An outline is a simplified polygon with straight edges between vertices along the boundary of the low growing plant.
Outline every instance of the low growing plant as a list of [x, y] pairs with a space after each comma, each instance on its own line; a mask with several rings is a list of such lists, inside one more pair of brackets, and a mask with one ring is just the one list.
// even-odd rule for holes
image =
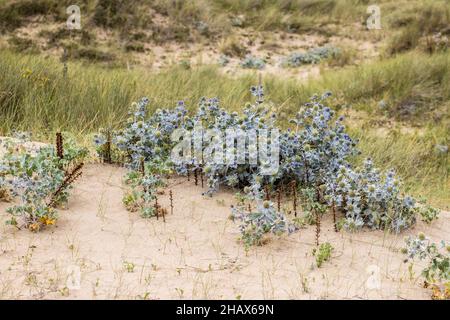
[[125, 154], [125, 164], [131, 169], [135, 170], [140, 167], [142, 158], [145, 162], [159, 160], [168, 160], [173, 144], [170, 137], [174, 130], [181, 127], [186, 117], [187, 113], [183, 102], [179, 102], [176, 108], [172, 110], [166, 109], [157, 109], [153, 115], [148, 116], [147, 107], [149, 103], [149, 99], [143, 97], [139, 102], [132, 105], [132, 109], [125, 128], [115, 133], [112, 139], [113, 143]]
[[224, 67], [229, 64], [230, 60], [230, 58], [226, 55], [221, 55], [219, 58], [218, 64], [223, 67]]
[[[281, 212], [277, 211], [273, 203], [267, 200], [263, 200], [263, 196], [261, 190], [260, 177], [255, 177], [255, 183], [245, 189], [247, 197], [247, 201], [255, 202], [256, 207], [253, 211], [251, 204], [248, 207], [245, 202], [241, 202], [240, 207], [232, 207], [232, 218], [241, 222], [239, 228], [241, 232], [241, 238], [244, 244], [247, 248], [254, 245], [262, 245], [264, 242], [264, 236], [270, 233], [277, 235], [280, 235], [285, 233], [290, 234], [296, 231], [298, 229], [292, 223], [288, 221], [285, 215]], [[246, 211], [249, 207], [252, 211]]]
[[437, 219], [439, 215], [440, 212], [441, 211], [423, 202], [418, 208], [417, 210], [421, 218], [421, 220], [428, 224]]
[[289, 67], [293, 68], [308, 64], [317, 64], [322, 60], [327, 59], [331, 57], [336, 56], [340, 53], [340, 49], [334, 47], [328, 46], [323, 46], [325, 47], [320, 47], [309, 50], [304, 53], [293, 53], [287, 57], [282, 60], [281, 65], [285, 67]]
[[114, 163], [120, 163], [123, 161], [124, 153], [116, 147], [118, 146], [112, 142], [115, 136], [115, 132], [109, 129], [100, 128], [99, 133], [94, 136], [94, 143], [98, 157], [105, 163], [111, 164]]
[[[266, 141], [269, 147], [279, 149], [279, 169], [274, 175], [262, 175], [262, 169], [269, 163], [223, 163], [210, 156], [204, 157], [205, 151], [226, 148], [224, 139], [208, 139], [203, 130], [194, 130], [197, 126], [222, 133], [228, 130], [235, 132], [237, 141], [245, 141], [245, 158], [249, 158], [250, 151], [254, 151], [256, 146], [245, 136], [245, 132], [273, 132], [277, 127], [275, 114], [264, 100], [263, 86], [257, 85], [250, 90], [256, 101], [245, 104], [242, 115], [236, 112], [231, 113], [221, 106], [217, 98], [201, 98], [196, 114], [189, 116], [183, 102], [179, 102], [175, 109], [158, 109], [151, 115], [147, 114], [149, 101], [146, 97], [134, 104], [125, 128], [114, 133], [110, 142], [123, 154], [123, 161], [130, 170], [139, 171], [142, 161], [147, 164], [164, 163], [179, 174], [195, 178], [196, 185], [200, 177], [206, 176], [207, 195], [212, 195], [222, 185], [240, 189], [254, 185], [255, 176], [262, 180], [258, 184], [270, 186], [273, 191], [294, 183], [295, 191], [311, 189], [315, 200], [308, 205], [315, 207], [306, 210], [306, 218], [313, 220], [317, 227], [317, 241], [320, 234], [320, 218], [328, 209], [332, 209], [336, 232], [340, 229], [339, 215], [344, 217], [342, 226], [352, 232], [366, 226], [373, 229], [386, 229], [399, 232], [413, 225], [419, 212], [429, 221], [439, 213], [436, 209], [417, 204], [415, 200], [401, 191], [401, 184], [394, 171], [382, 172], [368, 159], [362, 167], [353, 167], [349, 160], [360, 153], [356, 147], [358, 142], [347, 133], [343, 120], [326, 102], [332, 93], [327, 92], [322, 95], [314, 95], [309, 102], [300, 107], [295, 117], [290, 120], [291, 127], [280, 133], [279, 139]], [[176, 129], [183, 129], [192, 134], [193, 145], [201, 144], [202, 159], [191, 158], [175, 163], [168, 162], [175, 143], [170, 137]], [[135, 183], [139, 187], [126, 196], [125, 203], [130, 209], [143, 199], [144, 191], [151, 192], [154, 182], [149, 182], [149, 188], [145, 189], [142, 183]], [[101, 139], [100, 152], [104, 152], [105, 139]], [[148, 202], [145, 209], [150, 216], [151, 210]], [[296, 215], [296, 196], [293, 211]], [[151, 193], [146, 201], [153, 200]], [[149, 177], [145, 181], [154, 181]]]
[[242, 60], [240, 64], [242, 68], [251, 69], [256, 69], [260, 70], [264, 68], [266, 63], [265, 62], [263, 59], [255, 57], [251, 55], [246, 55], [244, 59]]
[[443, 240], [439, 245], [431, 242], [431, 240], [422, 233], [419, 233], [417, 237], [408, 237], [406, 240], [406, 247], [401, 251], [408, 256], [406, 261], [413, 261], [416, 259], [427, 262], [427, 266], [422, 270], [422, 274], [425, 279], [425, 287], [431, 286], [433, 290], [433, 299], [450, 299], [450, 244], [444, 242]]
[[324, 262], [329, 261], [331, 258], [331, 254], [334, 249], [330, 243], [326, 242], [321, 244], [318, 248], [313, 249], [313, 254], [315, 257], [318, 268], [320, 268]]
[[3, 183], [13, 197], [19, 199], [19, 203], [7, 209], [10, 218], [7, 223], [21, 228], [25, 227], [32, 231], [37, 231], [44, 227], [55, 224], [57, 218], [56, 207], [67, 202], [72, 184], [81, 174], [82, 162], [87, 153], [86, 149], [77, 147], [71, 142], [63, 144], [60, 139], [57, 147], [49, 146], [40, 147], [34, 154], [24, 147], [25, 140], [8, 140], [6, 153], [0, 161], [0, 174], [3, 178]]
[[[354, 169], [343, 165], [340, 167], [336, 176], [329, 179], [326, 186], [327, 199], [329, 203], [335, 205], [338, 210], [344, 213], [345, 217], [344, 228], [352, 232], [365, 226], [374, 229], [387, 229], [395, 232], [399, 232], [415, 224], [416, 220], [416, 215], [423, 210], [412, 197], [403, 195], [400, 188], [401, 184], [399, 179], [395, 175], [393, 170], [383, 173], [375, 167], [370, 159], [367, 159], [362, 167]], [[438, 211], [430, 207], [429, 211], [436, 212]]]
[[157, 204], [157, 189], [165, 185], [163, 180], [163, 176], [171, 172], [171, 170], [167, 163], [161, 162], [149, 162], [145, 163], [143, 161], [141, 171], [131, 170], [125, 175], [125, 182], [131, 189], [123, 196], [123, 203], [130, 212], [139, 211], [142, 217], [147, 218], [158, 216], [158, 215], [162, 209]]
[[301, 189], [303, 201], [302, 205], [304, 213], [304, 221], [309, 224], [314, 224], [316, 227], [316, 245], [319, 246], [320, 242], [321, 223], [322, 217], [327, 211], [328, 207], [324, 204], [320, 202], [319, 196], [319, 192], [314, 189], [310, 188]]

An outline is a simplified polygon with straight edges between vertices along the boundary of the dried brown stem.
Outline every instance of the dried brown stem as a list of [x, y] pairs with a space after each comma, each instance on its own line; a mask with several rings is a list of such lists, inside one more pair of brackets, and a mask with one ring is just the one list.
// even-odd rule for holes
[[111, 153], [111, 133], [109, 129], [108, 128], [106, 135], [105, 153], [105, 156], [104, 161], [109, 164], [113, 163], [112, 162]]
[[173, 207], [174, 209], [173, 202], [173, 193], [171, 189], [169, 192], [170, 203], [171, 211], [172, 216], [173, 214]]
[[333, 218], [334, 228], [335, 232], [338, 232], [337, 222], [336, 215], [336, 210], [335, 205], [333, 200], [332, 206]]
[[56, 135], [56, 146], [57, 156], [61, 159], [63, 159], [64, 155], [63, 142], [63, 138], [61, 132], [57, 132]]
[[145, 176], [145, 163], [144, 158], [141, 158], [140, 161], [140, 171], [142, 176]]
[[270, 193], [269, 186], [266, 184], [264, 188], [265, 192], [265, 200], [270, 201]]
[[53, 207], [56, 205], [57, 197], [68, 187], [76, 180], [82, 175], [82, 170], [84, 163], [81, 162], [81, 163], [76, 166], [71, 172], [66, 172], [65, 174], [65, 178], [61, 185], [58, 188], [52, 195], [48, 204], [49, 207]]
[[277, 194], [277, 205], [278, 211], [281, 211], [281, 193], [280, 189], [278, 189]]
[[319, 246], [320, 237], [321, 225], [321, 221], [320, 214], [318, 213], [316, 213], [316, 245]]
[[204, 186], [204, 179], [203, 168], [201, 168], [200, 171], [201, 185], [202, 189]]
[[297, 217], [297, 185], [296, 181], [294, 180], [292, 184], [293, 203], [293, 208], [295, 217]]

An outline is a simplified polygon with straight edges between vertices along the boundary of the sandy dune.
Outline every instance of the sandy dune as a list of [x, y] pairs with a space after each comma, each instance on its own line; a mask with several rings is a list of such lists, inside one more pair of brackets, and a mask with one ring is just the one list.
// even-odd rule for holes
[[[419, 265], [414, 266], [415, 275], [408, 273], [408, 264], [403, 263], [404, 256], [399, 252], [406, 235], [423, 231], [435, 241], [449, 240], [450, 213], [442, 213], [440, 219], [429, 226], [419, 223], [414, 229], [397, 236], [377, 231], [367, 231], [354, 234], [334, 232], [329, 217], [324, 220], [321, 240], [331, 242], [335, 248], [332, 260], [319, 269], [315, 265], [311, 252], [314, 247], [314, 227], [303, 229], [291, 236], [273, 240], [263, 247], [252, 248], [248, 253], [238, 241], [238, 226], [227, 218], [234, 200], [233, 192], [222, 192], [211, 198], [201, 197], [201, 187], [181, 178], [169, 179], [169, 188], [173, 190], [175, 200], [174, 214], [167, 216], [166, 222], [154, 219], [145, 220], [136, 213], [127, 213], [121, 202], [123, 192], [121, 180], [125, 169], [111, 166], [88, 165], [84, 175], [77, 183], [67, 209], [61, 210], [57, 227], [36, 234], [1, 224], [0, 229], [0, 298], [65, 299], [170, 299], [174, 298], [263, 299], [360, 299], [371, 298], [394, 299], [429, 299], [431, 292], [421, 287]], [[71, 284], [69, 274], [81, 274], [80, 288]], [[5, 220], [7, 203], [0, 203], [0, 220]], [[160, 197], [160, 202], [167, 207], [168, 191]]]

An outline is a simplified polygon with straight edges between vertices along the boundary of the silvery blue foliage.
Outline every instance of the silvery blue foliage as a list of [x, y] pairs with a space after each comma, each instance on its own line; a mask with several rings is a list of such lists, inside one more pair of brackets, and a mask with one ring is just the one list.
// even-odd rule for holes
[[116, 134], [113, 140], [117, 147], [125, 153], [129, 161], [129, 166], [134, 169], [138, 168], [142, 159], [146, 161], [157, 159], [168, 159], [172, 145], [170, 138], [171, 133], [176, 129], [180, 127], [187, 113], [183, 102], [179, 102], [175, 109], [158, 109], [151, 117], [147, 117], [147, 107], [150, 101], [146, 98], [143, 98], [137, 103], [133, 105], [133, 109], [127, 122], [126, 128]]
[[438, 153], [443, 154], [447, 154], [449, 150], [449, 149], [447, 145], [437, 144], [435, 147]]
[[200, 34], [204, 35], [208, 34], [209, 30], [209, 26], [206, 22], [202, 21], [199, 21], [196, 26], [196, 27]]
[[[171, 170], [167, 168], [173, 144], [171, 140], [171, 134], [177, 129], [189, 124], [190, 119], [186, 119], [187, 113], [183, 101], [179, 101], [174, 109], [158, 109], [150, 116], [147, 109], [149, 103], [149, 99], [143, 97], [139, 102], [133, 104], [126, 126], [123, 130], [116, 132], [113, 137], [112, 142], [115, 146], [125, 154], [127, 167], [130, 169], [126, 179], [131, 188], [131, 192], [127, 193], [123, 199], [124, 204], [131, 210], [140, 210], [143, 217], [150, 217], [156, 215], [152, 201], [155, 199], [156, 189], [162, 185], [162, 173], [167, 173]], [[187, 165], [175, 168], [182, 172], [187, 170]], [[103, 144], [107, 141], [103, 138], [96, 137], [99, 143]]]
[[257, 97], [257, 103], [262, 103], [264, 100], [264, 90], [263, 86], [259, 85], [257, 86], [252, 86], [250, 89], [251, 94], [256, 97]]
[[253, 69], [257, 69], [259, 70], [264, 68], [265, 66], [265, 62], [263, 59], [255, 57], [251, 55], [246, 55], [244, 59], [240, 64], [242, 68]]
[[430, 244], [430, 239], [422, 234], [418, 237], [409, 237], [405, 240], [406, 244], [406, 250], [405, 254], [407, 255], [408, 259], [418, 258], [421, 260], [426, 259], [427, 255], [428, 248]]
[[[246, 104], [242, 116], [235, 112], [231, 113], [221, 107], [218, 98], [201, 98], [197, 113], [192, 117], [187, 117], [183, 103], [179, 103], [175, 110], [159, 110], [150, 118], [146, 120], [148, 99], [142, 99], [134, 108], [126, 128], [117, 134], [114, 140], [118, 147], [127, 154], [131, 167], [136, 169], [142, 159], [149, 161], [156, 158], [163, 159], [168, 157], [171, 148], [170, 135], [176, 127], [191, 130], [197, 125], [223, 134], [227, 130], [234, 130], [237, 135], [235, 141], [245, 141], [245, 163], [236, 163], [217, 162], [215, 158], [194, 159], [176, 167], [177, 173], [186, 174], [188, 170], [202, 169], [208, 179], [208, 194], [212, 194], [221, 183], [235, 187], [243, 187], [250, 184], [253, 175], [261, 172], [261, 163], [250, 163], [248, 159], [251, 152], [255, 152], [256, 145], [249, 140], [248, 133], [271, 132], [276, 128], [276, 116], [263, 105], [264, 91], [262, 86], [253, 86], [250, 92], [257, 98], [254, 104]], [[269, 183], [291, 182], [294, 178], [307, 187], [323, 183], [324, 177], [336, 171], [339, 166], [345, 163], [346, 157], [356, 153], [355, 143], [346, 133], [341, 119], [335, 119], [334, 111], [322, 103], [331, 93], [325, 93], [322, 97], [314, 96], [309, 103], [300, 109], [296, 118], [290, 121], [295, 124], [295, 128], [282, 134], [279, 141], [268, 140], [269, 146], [280, 147], [280, 169], [278, 174], [265, 178]], [[193, 131], [192, 139], [203, 141], [204, 148], [208, 147], [212, 150], [226, 146], [224, 136], [220, 139], [207, 141], [203, 131]], [[105, 139], [97, 138], [97, 142], [104, 143]], [[203, 167], [198, 166], [203, 159]]]
[[322, 60], [331, 57], [340, 53], [340, 50], [337, 48], [329, 46], [320, 47], [311, 49], [304, 53], [293, 53], [287, 57], [281, 62], [282, 66], [289, 67], [298, 67], [302, 65], [309, 64], [317, 64]]
[[50, 206], [50, 202], [56, 204], [60, 204], [67, 201], [72, 186], [64, 183], [66, 177], [65, 172], [73, 162], [81, 159], [85, 156], [87, 151], [85, 149], [66, 144], [64, 150], [64, 158], [58, 157], [57, 152], [53, 146], [44, 146], [39, 148], [34, 152], [30, 152], [25, 148], [24, 144], [30, 136], [22, 134], [19, 141], [15, 140], [5, 141], [6, 151], [5, 155], [0, 159], [0, 186], [8, 191], [13, 198], [18, 198], [19, 202], [6, 210], [12, 216], [8, 223], [13, 225], [26, 227], [33, 231], [37, 231], [42, 227], [47, 225], [54, 224], [57, 217], [55, 210]]
[[[265, 178], [267, 183], [275, 184], [279, 183], [290, 182], [294, 179], [306, 187], [325, 183], [325, 177], [337, 172], [338, 168], [346, 163], [348, 156], [358, 153], [355, 147], [356, 143], [345, 131], [342, 118], [335, 119], [334, 111], [323, 103], [331, 94], [326, 92], [323, 96], [313, 96], [311, 102], [302, 107], [295, 118], [290, 121], [295, 125], [295, 129], [284, 132], [277, 143], [280, 149], [280, 169], [277, 174]], [[207, 123], [207, 127], [223, 131], [227, 129], [241, 129], [246, 132], [263, 129], [270, 131], [276, 128], [276, 116], [270, 113], [261, 105], [264, 94], [262, 87], [256, 86], [251, 89], [252, 95], [259, 97], [255, 104], [247, 104], [244, 110], [244, 117], [239, 117], [236, 113], [231, 114], [219, 107], [218, 100], [209, 101], [206, 105], [201, 104], [198, 116], [203, 123]], [[229, 176], [234, 177], [230, 180], [237, 183], [231, 186], [244, 186], [249, 184], [253, 174], [260, 172], [260, 165], [242, 164], [228, 165], [212, 162], [205, 164], [205, 173], [219, 184], [227, 182]], [[246, 159], [253, 145], [246, 144]], [[215, 187], [210, 189], [210, 193], [218, 189]], [[245, 137], [238, 137], [238, 139], [245, 139]]]
[[[245, 163], [239, 163], [236, 161], [229, 163], [225, 161], [219, 162], [213, 157], [208, 157], [204, 158], [204, 171], [208, 180], [208, 190], [206, 194], [210, 195], [215, 192], [220, 184], [224, 184], [234, 187], [243, 187], [249, 185], [253, 179], [253, 175], [261, 173], [261, 165], [257, 163], [252, 163], [248, 160], [252, 152], [256, 152], [256, 145], [250, 139], [253, 132], [257, 136], [261, 131], [269, 135], [272, 130], [276, 129], [275, 124], [275, 115], [270, 113], [269, 110], [262, 105], [264, 92], [261, 87], [252, 87], [252, 94], [258, 97], [256, 103], [246, 105], [241, 116], [235, 112], [231, 113], [220, 107], [218, 99], [203, 99], [200, 103], [199, 110], [193, 121], [198, 121], [206, 128], [222, 134], [227, 130], [234, 130], [236, 137], [234, 141], [234, 146], [237, 147], [237, 141], [244, 142], [245, 146]], [[206, 141], [207, 147], [216, 150], [226, 146], [226, 141], [222, 135], [223, 139]], [[276, 147], [279, 142], [273, 141], [268, 136], [268, 146]]]
[[230, 58], [226, 55], [221, 55], [219, 58], [219, 65], [223, 67], [229, 64], [230, 60]]
[[[295, 117], [290, 121], [292, 127], [281, 133], [279, 141], [268, 141], [269, 145], [280, 149], [278, 172], [269, 176], [261, 173], [266, 164], [248, 162], [251, 153], [257, 149], [256, 143], [250, 143], [250, 133], [269, 132], [277, 129], [275, 114], [269, 112], [264, 103], [264, 91], [261, 85], [250, 88], [251, 94], [257, 98], [255, 102], [246, 104], [241, 114], [224, 109], [217, 98], [201, 98], [197, 112], [192, 116], [188, 116], [183, 102], [179, 102], [176, 108], [171, 110], [159, 109], [151, 116], [147, 116], [148, 99], [144, 98], [134, 106], [126, 127], [115, 136], [114, 142], [127, 156], [130, 167], [136, 171], [141, 161], [154, 163], [158, 161], [167, 162], [174, 143], [170, 139], [171, 133], [179, 127], [191, 131], [194, 145], [200, 144], [202, 153], [173, 167], [179, 174], [202, 171], [207, 178], [208, 195], [212, 195], [222, 185], [240, 188], [252, 185], [257, 175], [263, 185], [270, 184], [274, 186], [289, 183], [295, 180], [299, 188], [312, 188], [329, 204], [345, 215], [344, 228], [355, 230], [365, 226], [374, 229], [386, 228], [398, 232], [414, 224], [419, 207], [411, 197], [400, 194], [399, 181], [392, 170], [384, 174], [374, 167], [371, 161], [367, 160], [362, 168], [352, 168], [349, 158], [360, 153], [356, 147], [357, 141], [351, 138], [344, 128], [343, 117], [338, 117], [326, 102], [332, 93], [327, 92], [320, 96], [315, 94], [309, 102], [300, 107]], [[234, 130], [237, 136], [233, 143], [245, 141], [245, 163], [218, 161], [213, 157], [205, 156], [205, 150], [219, 150], [226, 147], [225, 130]], [[217, 133], [222, 139], [206, 137], [204, 130], [194, 130], [197, 126]], [[104, 143], [104, 139], [98, 139], [98, 143]]]
[[54, 148], [46, 147], [40, 149], [36, 155], [20, 152], [9, 153], [1, 160], [3, 173], [6, 174], [6, 186], [12, 196], [20, 199], [20, 204], [13, 206], [7, 210], [11, 215], [11, 224], [29, 226], [34, 224], [40, 226], [40, 220], [44, 218], [55, 219], [57, 214], [47, 205], [48, 197], [62, 184], [64, 177], [64, 173], [59, 166]]
[[408, 259], [412, 260], [416, 258], [420, 260], [427, 260], [428, 264], [422, 271], [422, 274], [428, 283], [439, 285], [437, 286], [443, 285], [444, 289], [443, 291], [447, 293], [443, 295], [448, 297], [448, 292], [445, 288], [448, 287], [450, 279], [450, 245], [443, 240], [442, 240], [440, 244], [432, 243], [431, 240], [422, 233], [421, 233], [416, 237], [409, 236], [405, 241], [407, 246], [402, 250], [407, 256]]
[[336, 176], [332, 176], [328, 179], [326, 192], [328, 203], [333, 205], [341, 211], [345, 213], [345, 220], [344, 227], [351, 230], [359, 229], [364, 226], [374, 229], [386, 228], [398, 233], [416, 223], [416, 215], [418, 208], [414, 199], [409, 196], [403, 197], [400, 192], [400, 182], [393, 170], [383, 173], [375, 167], [370, 159], [367, 159], [361, 168], [352, 169], [351, 167], [342, 165], [339, 169]]
[[157, 215], [157, 211], [155, 205], [155, 201], [157, 197], [157, 188], [163, 186], [164, 186], [163, 176], [171, 172], [171, 169], [166, 161], [151, 161], [142, 164], [144, 168], [140, 168], [145, 172], [130, 170], [125, 177], [125, 183], [132, 189], [123, 196], [123, 203], [129, 211], [140, 211], [142, 217], [149, 218]]
[[252, 212], [248, 212], [246, 207], [243, 203], [238, 207], [232, 207], [232, 216], [233, 220], [239, 220], [240, 224], [239, 228], [242, 236], [242, 240], [246, 246], [258, 245], [262, 245], [262, 239], [265, 234], [271, 233], [277, 235], [286, 234], [284, 233], [290, 234], [298, 230], [296, 226], [289, 222], [284, 214], [276, 210], [273, 203], [270, 201], [264, 201], [261, 189], [261, 177], [255, 176], [254, 181], [250, 186], [245, 188], [247, 195], [247, 199], [256, 203], [256, 208]]
[[319, 185], [323, 184], [328, 176], [335, 174], [340, 166], [347, 165], [347, 157], [357, 154], [356, 143], [345, 131], [344, 125], [342, 124], [343, 118], [335, 118], [335, 112], [323, 103], [331, 94], [326, 92], [323, 96], [313, 96], [310, 102], [306, 104], [300, 109], [295, 118], [289, 121], [296, 126], [293, 130], [289, 130], [281, 135], [280, 142], [281, 171], [280, 174], [281, 178], [291, 180], [293, 176], [299, 181], [302, 186], [307, 187]]
[[106, 143], [106, 139], [105, 136], [98, 134], [97, 133], [94, 137], [94, 145], [97, 146], [102, 146]]

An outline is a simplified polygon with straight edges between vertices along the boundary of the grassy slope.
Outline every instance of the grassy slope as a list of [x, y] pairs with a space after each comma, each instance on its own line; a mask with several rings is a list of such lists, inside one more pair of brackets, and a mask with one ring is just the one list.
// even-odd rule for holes
[[[200, 21], [206, 22], [210, 27], [217, 30], [235, 25], [242, 27], [252, 26], [258, 30], [264, 30], [285, 29], [289, 27], [294, 30], [309, 28], [317, 24], [317, 19], [324, 18], [323, 24], [333, 21], [345, 21], [351, 18], [359, 17], [364, 14], [368, 4], [368, 0], [215, 0], [135, 0], [133, 7], [115, 0], [81, 0], [76, 3], [80, 6], [84, 22], [113, 29], [124, 29], [124, 21], [126, 27], [131, 29], [153, 25], [150, 16], [152, 12], [168, 17], [172, 25], [194, 25]], [[15, 22], [19, 25], [25, 22], [27, 18], [36, 14], [45, 14], [50, 15], [57, 20], [65, 21], [66, 17], [65, 8], [74, 3], [69, 0], [1, 0], [0, 5], [3, 12], [0, 16], [6, 19], [8, 23]], [[229, 18], [234, 16], [240, 16], [239, 21]], [[133, 21], [126, 21], [130, 16], [134, 17]], [[393, 0], [383, 1], [392, 4]], [[313, 17], [316, 23], [312, 23]]]
[[[343, 114], [350, 113], [349, 127], [353, 134], [361, 139], [360, 146], [364, 156], [371, 155], [382, 168], [395, 167], [413, 193], [429, 197], [431, 201], [443, 207], [448, 207], [450, 186], [448, 153], [440, 156], [435, 149], [436, 144], [448, 145], [450, 140], [449, 115], [450, 87], [450, 54], [427, 56], [416, 52], [367, 65], [330, 72], [325, 72], [321, 78], [304, 83], [272, 77], [263, 78], [268, 100], [272, 101], [284, 124], [312, 94], [331, 90], [335, 97], [333, 102]], [[178, 67], [156, 74], [141, 70], [107, 69], [92, 65], [70, 63], [68, 79], [62, 78], [62, 65], [55, 59], [21, 55], [0, 51], [0, 100], [1, 134], [7, 134], [13, 129], [33, 131], [41, 140], [50, 137], [55, 130], [66, 130], [85, 137], [100, 127], [109, 126], [118, 127], [126, 118], [128, 105], [144, 94], [152, 98], [152, 107], [173, 106], [177, 100], [182, 99], [194, 110], [200, 96], [218, 96], [225, 107], [231, 110], [240, 110], [242, 105], [251, 99], [248, 88], [257, 82], [257, 74], [235, 79], [225, 77], [215, 66], [205, 66], [188, 70]], [[405, 115], [403, 108], [413, 103], [415, 112]], [[383, 99], [386, 103], [386, 110], [380, 110], [377, 103]]]
[[[438, 32], [450, 34], [450, 4], [448, 0], [380, 0], [382, 32], [365, 32], [365, 23], [368, 16], [367, 7], [373, 1], [365, 0], [162, 0], [136, 0], [131, 7], [126, 2], [111, 0], [81, 0], [76, 3], [81, 7], [82, 31], [71, 34], [65, 28], [66, 8], [73, 3], [69, 0], [1, 0], [0, 5], [0, 32], [5, 36], [0, 36], [0, 40], [5, 40], [9, 47], [21, 52], [45, 51], [55, 53], [51, 50], [65, 46], [72, 58], [94, 60], [122, 64], [127, 61], [130, 53], [144, 51], [144, 44], [190, 43], [218, 45], [224, 38], [231, 41], [238, 30], [243, 29], [251, 34], [260, 31], [278, 31], [301, 34], [320, 34], [326, 37], [336, 36], [369, 39], [376, 42], [381, 41], [385, 46], [384, 52], [389, 55], [404, 52], [417, 47], [427, 50], [435, 50], [426, 46], [426, 38]], [[17, 33], [19, 27], [40, 30], [32, 35]], [[97, 39], [99, 33], [104, 35]], [[31, 23], [39, 21], [38, 25]]]
[[[221, 29], [233, 26], [246, 27], [250, 26], [258, 30], [286, 30], [288, 27], [290, 31], [320, 30], [321, 26], [338, 23], [342, 24], [363, 23], [368, 16], [367, 7], [372, 4], [376, 4], [380, 7], [385, 28], [405, 26], [416, 23], [411, 18], [423, 17], [418, 21], [423, 25], [435, 27], [448, 19], [448, 0], [380, 0], [376, 2], [366, 0], [215, 0], [136, 0], [132, 6], [113, 0], [81, 0], [76, 3], [80, 6], [84, 22], [111, 28], [123, 29], [126, 21], [126, 27], [135, 28], [152, 25], [150, 17], [152, 13], [157, 13], [169, 18], [171, 24], [193, 25], [200, 21], [206, 22], [211, 28]], [[36, 14], [44, 14], [52, 16], [55, 20], [65, 21], [67, 17], [64, 9], [74, 3], [69, 0], [0, 0], [1, 12], [0, 17], [6, 18], [9, 23], [13, 22], [24, 23], [27, 18]], [[127, 21], [130, 15], [134, 17], [133, 21]], [[232, 18], [239, 16], [239, 21]]]

